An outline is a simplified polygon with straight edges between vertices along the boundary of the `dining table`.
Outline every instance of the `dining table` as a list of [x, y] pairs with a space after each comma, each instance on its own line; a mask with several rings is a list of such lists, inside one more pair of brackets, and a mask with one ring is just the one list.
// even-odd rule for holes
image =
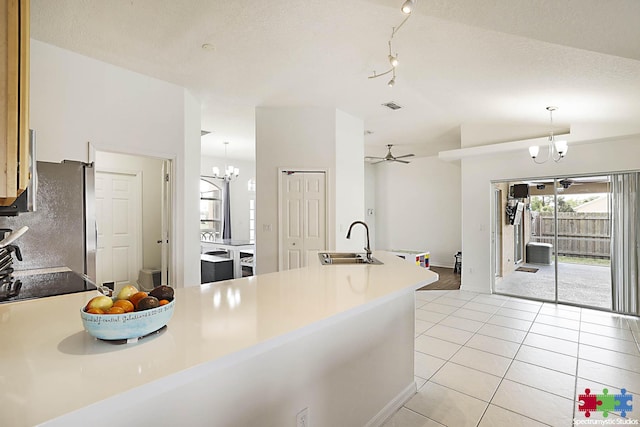
[[230, 257], [233, 261], [233, 266], [234, 278], [242, 278], [241, 252], [245, 252], [254, 255], [255, 245], [254, 241], [246, 240], [222, 239], [201, 239], [201, 252], [204, 253], [218, 249], [219, 250], [224, 250], [228, 252]]

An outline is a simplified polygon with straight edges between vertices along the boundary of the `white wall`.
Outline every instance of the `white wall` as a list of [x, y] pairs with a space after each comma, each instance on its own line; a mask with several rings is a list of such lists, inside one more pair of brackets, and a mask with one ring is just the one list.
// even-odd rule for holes
[[95, 161], [96, 171], [131, 173], [140, 173], [142, 180], [142, 213], [143, 217], [142, 230], [143, 268], [161, 269], [161, 246], [156, 242], [162, 239], [161, 210], [162, 166], [162, 160], [155, 158], [140, 156], [135, 156], [103, 152], [96, 152]]
[[[173, 159], [175, 176], [174, 189], [174, 259], [175, 273], [173, 283], [177, 286], [188, 284], [199, 284], [198, 186], [200, 142], [200, 103], [181, 87], [136, 73], [31, 39], [31, 55], [30, 126], [37, 131], [37, 160], [56, 162], [66, 159], [89, 161], [89, 141], [98, 150]], [[196, 248], [194, 258], [192, 247]]]
[[362, 251], [365, 245], [365, 229], [360, 225], [354, 226], [350, 239], [346, 239], [347, 230], [350, 224], [356, 220], [366, 221], [364, 213], [365, 209], [364, 159], [364, 124], [362, 120], [337, 110], [336, 114], [335, 159], [336, 182], [335, 195], [336, 224], [335, 237], [335, 250]]
[[550, 162], [540, 165], [533, 163], [526, 149], [489, 156], [470, 157], [462, 159], [462, 200], [463, 262], [462, 289], [484, 292], [490, 292], [492, 276], [491, 265], [491, 215], [492, 199], [491, 180], [514, 180], [520, 178], [535, 178], [553, 176], [600, 173], [619, 171], [640, 170], [640, 136], [618, 138], [605, 142], [576, 145], [571, 145], [567, 157], [559, 163]]
[[375, 169], [375, 194], [376, 248], [390, 250], [404, 250], [429, 251], [431, 265], [452, 267], [454, 262], [454, 254], [462, 248], [461, 222], [460, 165], [456, 162], [446, 162], [434, 157], [413, 158], [409, 164], [391, 163], [381, 163], [370, 167]]
[[176, 233], [172, 236], [174, 243], [174, 260], [173, 264], [176, 268], [176, 276], [183, 279], [184, 286], [200, 286], [200, 216], [199, 212], [200, 200], [200, 187], [199, 162], [201, 150], [201, 110], [200, 103], [192, 94], [185, 90], [183, 94], [184, 104], [183, 119], [184, 123], [182, 144], [178, 144], [182, 150], [178, 157], [176, 172], [174, 206], [178, 206], [173, 222], [178, 225], [175, 229]]
[[377, 222], [376, 194], [377, 190], [377, 171], [376, 166], [364, 161], [365, 191], [365, 221], [369, 225], [371, 245], [372, 250], [374, 249], [378, 249], [377, 242], [377, 230], [376, 226]]
[[[249, 200], [256, 198], [256, 192], [248, 192], [248, 179], [255, 179], [256, 174], [255, 169], [255, 162], [243, 161], [229, 158], [226, 163], [240, 169], [240, 173], [239, 177], [230, 182], [231, 214], [231, 222], [232, 238], [235, 240], [249, 240]], [[212, 176], [212, 167], [216, 166], [223, 170], [225, 165], [225, 158], [219, 158], [202, 156], [200, 160], [201, 166], [200, 175]], [[217, 179], [214, 183], [223, 189], [223, 181]]]
[[[278, 271], [278, 178], [277, 173], [279, 167], [329, 169], [329, 179], [328, 192], [335, 187], [335, 124], [336, 114], [334, 109], [314, 107], [257, 107], [256, 112], [256, 179], [257, 183], [256, 220], [256, 268], [259, 273]], [[334, 238], [335, 210], [330, 208], [328, 221], [330, 225], [327, 230], [329, 248], [335, 245]]]
[[364, 206], [364, 171], [363, 122], [338, 110], [322, 107], [258, 107], [256, 111], [256, 155], [257, 205], [256, 256], [257, 272], [262, 273], [278, 271], [278, 168], [328, 170], [327, 199], [327, 249], [363, 248], [364, 232], [361, 226], [354, 230], [351, 241], [345, 238], [348, 226], [352, 221], [363, 218]]

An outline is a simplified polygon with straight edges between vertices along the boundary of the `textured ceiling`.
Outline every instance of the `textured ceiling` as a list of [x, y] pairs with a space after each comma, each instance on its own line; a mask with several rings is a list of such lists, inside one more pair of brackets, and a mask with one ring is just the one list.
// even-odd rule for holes
[[[399, 10], [402, 0], [263, 0], [32, 0], [32, 38], [189, 88], [202, 102], [202, 128], [213, 133], [203, 138], [203, 153], [220, 156], [224, 153], [222, 141], [230, 141], [229, 158], [252, 158], [255, 138], [254, 110], [256, 106], [324, 106], [336, 108], [363, 119], [366, 128], [374, 133], [365, 137], [367, 155], [384, 156], [386, 143], [397, 144], [395, 151], [425, 155], [460, 147], [460, 126], [468, 124], [495, 124], [498, 141], [501, 127], [548, 125], [547, 105], [559, 106], [553, 119], [568, 127], [579, 123], [640, 124], [640, 0], [417, 0], [417, 10], [395, 36], [394, 45], [400, 60], [395, 87], [387, 87], [388, 76], [368, 80], [370, 74], [387, 70], [387, 41], [393, 28], [405, 18]], [[393, 112], [380, 105], [392, 100], [404, 107]], [[212, 51], [200, 48], [210, 42]]]

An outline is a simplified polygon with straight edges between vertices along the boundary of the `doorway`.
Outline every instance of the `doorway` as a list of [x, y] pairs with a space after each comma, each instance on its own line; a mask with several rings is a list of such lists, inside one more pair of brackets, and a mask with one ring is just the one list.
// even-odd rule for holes
[[[610, 202], [611, 188], [609, 175], [563, 177], [494, 183], [498, 187], [507, 188], [509, 192], [507, 205], [494, 203], [495, 209], [504, 209], [509, 213], [509, 205], [523, 206], [522, 221], [519, 227], [515, 221], [502, 223], [503, 234], [508, 235], [511, 227], [514, 234], [514, 268], [494, 280], [494, 291], [501, 294], [602, 309], [611, 310], [611, 217]], [[518, 254], [519, 247], [524, 247], [524, 257], [520, 260]], [[522, 241], [518, 239], [519, 229], [522, 233]]]
[[326, 171], [308, 170], [281, 170], [279, 174], [279, 271], [307, 266], [309, 251], [318, 251], [326, 248], [326, 221], [327, 217], [326, 208]]
[[96, 171], [96, 187], [98, 251], [96, 258], [97, 271], [96, 284], [113, 281], [118, 288], [127, 282], [147, 291], [162, 283], [171, 286], [171, 227], [172, 223], [171, 214], [172, 199], [171, 194], [171, 160], [141, 156], [106, 152], [92, 150]]

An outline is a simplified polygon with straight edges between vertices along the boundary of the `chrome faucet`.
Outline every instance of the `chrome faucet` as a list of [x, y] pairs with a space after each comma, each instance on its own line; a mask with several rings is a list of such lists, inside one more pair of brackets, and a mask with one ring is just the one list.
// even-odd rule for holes
[[371, 256], [372, 254], [370, 247], [369, 230], [368, 226], [365, 222], [361, 221], [354, 221], [349, 227], [348, 232], [346, 236], [347, 239], [350, 239], [351, 231], [354, 225], [358, 224], [362, 224], [365, 228], [366, 229], [366, 233], [367, 243], [365, 248], [364, 248], [366, 252], [367, 261], [371, 262], [372, 260]]

